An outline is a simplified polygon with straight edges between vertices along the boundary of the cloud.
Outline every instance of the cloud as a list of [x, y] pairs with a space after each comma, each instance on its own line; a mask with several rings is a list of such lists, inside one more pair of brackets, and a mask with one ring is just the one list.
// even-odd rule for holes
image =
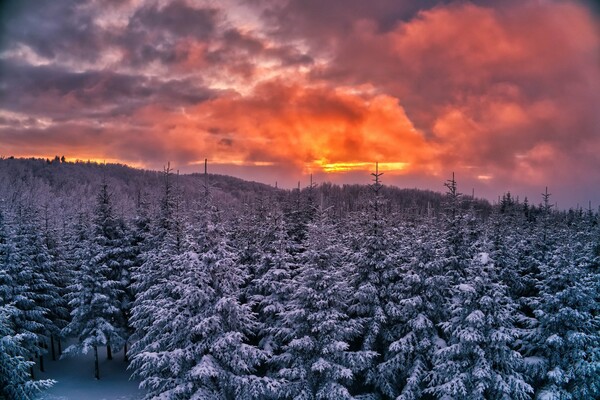
[[[594, 109], [600, 100], [600, 48], [597, 22], [583, 6], [576, 3], [540, 3], [527, 2], [502, 9], [468, 3], [454, 3], [420, 11], [411, 19], [399, 22], [391, 29], [382, 32], [378, 20], [356, 18], [352, 27], [344, 36], [338, 36], [333, 49], [331, 62], [313, 71], [313, 78], [345, 85], [371, 84], [397, 98], [405, 108], [410, 119], [441, 149], [440, 162], [448, 169], [477, 167], [514, 182], [530, 179], [533, 175], [521, 174], [518, 167], [535, 148], [544, 145], [563, 153], [561, 170], [570, 171], [570, 163], [578, 163], [581, 150], [600, 140], [598, 134], [599, 118]], [[551, 179], [550, 173], [540, 173], [531, 183]], [[544, 166], [548, 172], [555, 172], [548, 157]], [[599, 166], [597, 161], [588, 160], [590, 170]]]
[[165, 80], [139, 75], [120, 74], [108, 70], [76, 72], [55, 66], [34, 66], [7, 61], [0, 61], [0, 69], [5, 82], [0, 91], [0, 107], [5, 110], [40, 117], [50, 118], [56, 122], [91, 118], [104, 119], [108, 122], [116, 116], [129, 114], [138, 108], [156, 102], [160, 102], [174, 108], [202, 102], [215, 95], [213, 91], [205, 87], [198, 80], [178, 79]]
[[156, 4], [145, 5], [138, 9], [131, 18], [129, 22], [129, 28], [134, 31], [144, 31], [150, 35], [161, 35], [177, 37], [192, 37], [200, 40], [204, 40], [208, 38], [215, 32], [217, 23], [218, 10], [213, 8], [197, 8], [183, 1], [172, 1], [163, 6]]
[[389, 0], [326, 2], [314, 0], [170, 1], [77, 2], [68, 0], [43, 3], [24, 1], [4, 7], [1, 21], [0, 78], [0, 137], [4, 150], [18, 155], [60, 153], [71, 157], [116, 159], [157, 168], [167, 160], [190, 166], [206, 157], [236, 171], [245, 166], [291, 178], [303, 173], [349, 169], [348, 180], [377, 160], [396, 170], [395, 182], [420, 182], [427, 187], [454, 170], [470, 185], [476, 183], [497, 191], [545, 185], [549, 182], [564, 187], [598, 185], [600, 114], [600, 32], [598, 15], [584, 3], [555, 1], [457, 2], [426, 0], [417, 2]]
[[141, 107], [129, 115], [114, 116], [108, 126], [99, 126], [91, 122], [83, 124], [63, 124], [64, 132], [55, 125], [37, 130], [0, 129], [0, 135], [12, 151], [23, 150], [23, 139], [28, 141], [27, 149], [42, 148], [54, 142], [62, 143], [63, 149], [61, 153], [74, 158], [77, 152], [88, 154], [96, 150], [97, 158], [118, 158], [138, 164], [159, 165], [166, 160], [175, 160], [181, 165], [191, 165], [207, 156], [214, 162], [226, 164], [279, 165], [297, 176], [327, 164], [370, 163], [374, 161], [405, 164], [408, 171], [417, 171], [430, 167], [432, 155], [422, 134], [415, 129], [396, 99], [385, 95], [372, 95], [354, 92], [343, 88], [333, 91], [324, 86], [307, 88], [299, 83], [285, 83], [275, 79], [261, 84], [251, 96], [241, 96], [233, 93], [216, 97], [194, 105], [177, 109], [157, 104]]
[[48, 2], [42, 5], [38, 1], [25, 0], [17, 2], [9, 2], [2, 7], [1, 27], [2, 47], [7, 50], [14, 50], [19, 46], [25, 46], [41, 57], [49, 59], [56, 59], [66, 55], [72, 58], [90, 60], [96, 60], [102, 49], [103, 44], [93, 21], [93, 15], [85, 10], [78, 1], [69, 0]]
[[[157, 3], [144, 4], [136, 10], [128, 21], [127, 25], [118, 31], [118, 40], [116, 44], [122, 48], [125, 60], [135, 66], [139, 66], [154, 62], [169, 65], [174, 65], [187, 61], [193, 52], [193, 43], [208, 43], [217, 33], [217, 27], [219, 23], [219, 12], [216, 8], [204, 7], [195, 7], [183, 1], [173, 1], [161, 6]], [[182, 43], [188, 43], [182, 47]]]
[[348, 35], [352, 33], [356, 21], [361, 19], [372, 21], [377, 32], [385, 32], [392, 28], [397, 22], [410, 19], [420, 10], [429, 8], [436, 4], [436, 1], [426, 0], [415, 2], [411, 1], [375, 0], [367, 2], [360, 0], [346, 0], [342, 2], [331, 1], [325, 2], [317, 0], [290, 0], [286, 1], [272, 0], [259, 0], [257, 1], [263, 8], [263, 16], [271, 33], [286, 40], [293, 38], [299, 38], [310, 42], [311, 46], [321, 51], [328, 52], [339, 43], [345, 41]]
[[220, 97], [202, 104], [194, 110], [194, 114], [206, 116], [200, 122], [236, 139], [237, 145], [246, 150], [245, 157], [252, 161], [273, 161], [296, 165], [300, 168], [310, 168], [315, 162], [330, 163], [384, 161], [400, 161], [410, 163], [413, 168], [420, 168], [428, 154], [424, 136], [415, 130], [397, 100], [385, 95], [368, 95], [340, 88], [334, 91], [325, 86], [309, 87], [300, 83], [287, 83], [276, 80], [262, 83], [250, 97]]

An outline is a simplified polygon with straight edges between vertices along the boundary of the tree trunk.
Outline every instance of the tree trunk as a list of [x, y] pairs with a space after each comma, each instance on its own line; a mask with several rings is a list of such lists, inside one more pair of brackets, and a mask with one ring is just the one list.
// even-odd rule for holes
[[44, 365], [44, 357], [43, 355], [39, 355], [39, 367], [41, 372], [45, 372]]
[[124, 347], [124, 362], [128, 362], [128, 354], [127, 349], [128, 351], [127, 342], [125, 342]]
[[58, 353], [59, 357], [62, 356], [62, 344], [61, 339], [62, 338], [58, 337]]
[[[30, 370], [31, 380], [35, 380], [35, 376], [34, 371], [33, 364], [32, 364], [30, 368]], [[34, 358], [32, 356], [30, 360], [32, 363], [34, 362]]]
[[112, 360], [112, 351], [110, 341], [108, 341], [107, 344], [106, 348], [107, 354], [107, 358], [108, 360]]
[[99, 380], [100, 378], [99, 370], [98, 351], [97, 346], [94, 346], [95, 364], [95, 379]]
[[51, 349], [52, 361], [56, 361], [55, 343], [54, 339], [54, 335], [52, 334], [51, 333], [50, 339], [51, 345]]

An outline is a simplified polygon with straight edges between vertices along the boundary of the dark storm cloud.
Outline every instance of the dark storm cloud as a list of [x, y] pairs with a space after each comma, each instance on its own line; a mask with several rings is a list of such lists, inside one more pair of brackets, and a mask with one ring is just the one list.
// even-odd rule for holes
[[42, 2], [31, 0], [7, 2], [0, 8], [2, 13], [0, 30], [2, 38], [0, 43], [5, 50], [15, 49], [20, 45], [27, 46], [40, 56], [51, 59], [65, 57], [91, 61], [96, 60], [101, 51], [104, 44], [101, 31], [93, 22], [93, 15], [90, 10], [83, 7], [81, 2], [68, 0]]
[[441, 2], [432, 0], [412, 1], [382, 0], [365, 1], [361, 0], [331, 1], [311, 0], [291, 0], [287, 1], [271, 0], [257, 0], [265, 9], [263, 15], [273, 32], [286, 38], [297, 37], [310, 40], [312, 45], [325, 50], [344, 39], [345, 35], [351, 33], [356, 22], [361, 19], [376, 21], [378, 31], [384, 32], [392, 28], [398, 21], [409, 20], [420, 10], [427, 9]]
[[254, 68], [257, 59], [261, 58], [278, 61], [281, 66], [302, 65], [309, 65], [313, 63], [313, 57], [300, 51], [296, 47], [289, 45], [267, 45], [264, 40], [252, 35], [248, 33], [244, 33], [237, 29], [233, 28], [225, 31], [219, 41], [219, 45], [215, 50], [206, 53], [206, 60], [213, 65], [237, 65], [241, 68], [246, 68], [246, 72], [240, 72], [248, 76], [252, 75]]
[[129, 29], [133, 31], [141, 31], [152, 32], [161, 31], [167, 35], [179, 37], [192, 37], [199, 40], [205, 40], [215, 32], [217, 23], [218, 10], [211, 8], [195, 8], [182, 1], [173, 1], [163, 7], [159, 7], [155, 4], [144, 6], [137, 10], [130, 20], [129, 25]]
[[117, 44], [125, 49], [130, 62], [135, 65], [156, 61], [169, 65], [179, 63], [186, 59], [188, 53], [186, 48], [177, 48], [178, 42], [185, 39], [207, 42], [216, 34], [219, 16], [219, 11], [213, 8], [195, 8], [182, 1], [169, 2], [165, 7], [160, 7], [156, 4], [142, 5], [130, 19], [127, 27], [119, 32]]
[[130, 113], [137, 108], [154, 103], [164, 103], [174, 108], [202, 102], [214, 96], [214, 92], [198, 84], [197, 80], [181, 79], [161, 80], [157, 78], [122, 74], [109, 71], [95, 71], [75, 72], [55, 66], [33, 66], [4, 60], [0, 62], [0, 71], [4, 82], [0, 89], [0, 107], [7, 110], [52, 118], [57, 121], [81, 118], [93, 118], [112, 117]]

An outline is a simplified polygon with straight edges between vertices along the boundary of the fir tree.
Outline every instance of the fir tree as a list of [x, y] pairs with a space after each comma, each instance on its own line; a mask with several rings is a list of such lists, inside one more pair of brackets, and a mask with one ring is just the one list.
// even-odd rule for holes
[[292, 281], [294, 265], [294, 260], [291, 254], [294, 245], [287, 236], [282, 215], [276, 211], [267, 218], [267, 225], [264, 231], [265, 236], [261, 252], [261, 256], [255, 269], [251, 280], [245, 290], [246, 295], [252, 308], [258, 314], [259, 322], [255, 334], [255, 341], [259, 346], [270, 354], [274, 354], [280, 350], [281, 344], [274, 334], [281, 322], [280, 316], [287, 308], [290, 295], [293, 290]]
[[191, 398], [264, 398], [264, 385], [251, 373], [264, 356], [257, 348], [246, 343], [247, 337], [255, 327], [256, 321], [248, 306], [241, 305], [237, 297], [240, 284], [244, 279], [218, 222], [208, 218], [202, 238], [185, 237], [184, 243], [188, 243], [189, 248], [171, 258], [170, 275], [156, 294], [158, 300], [153, 303], [141, 302], [134, 309], [134, 318], [148, 307], [155, 307], [154, 321], [148, 326], [143, 326], [145, 335], [134, 346], [134, 355], [132, 366], [135, 375], [142, 378], [142, 387], [148, 389], [148, 398], [160, 396]]
[[525, 348], [529, 356], [530, 368], [540, 398], [567, 399], [597, 398], [600, 394], [600, 322], [597, 317], [600, 307], [598, 300], [598, 274], [591, 257], [585, 248], [585, 239], [578, 235], [570, 238], [564, 237], [563, 243], [547, 253], [546, 261], [540, 266], [539, 296], [531, 302], [538, 324], [530, 333]]
[[25, 334], [22, 344], [29, 352], [29, 358], [39, 357], [40, 368], [43, 372], [43, 356], [46, 352], [45, 346], [53, 325], [49, 318], [49, 308], [56, 304], [59, 297], [58, 289], [48, 281], [49, 259], [47, 251], [38, 233], [35, 210], [31, 206], [19, 207], [13, 249], [8, 260], [8, 270], [12, 280], [11, 295], [9, 300], [19, 312], [12, 315], [12, 319], [16, 334]]
[[[133, 227], [130, 231], [129, 241], [131, 253], [129, 254], [130, 258], [130, 275], [124, 290], [124, 303], [122, 307], [125, 320], [127, 324], [127, 336], [130, 338], [135, 337], [135, 330], [132, 324], [133, 309], [135, 302], [139, 280], [144, 279], [144, 271], [142, 267], [147, 260], [149, 255], [153, 254], [151, 244], [152, 240], [151, 231], [152, 227], [148, 209], [148, 205], [142, 195], [141, 191], [138, 191], [138, 196], [136, 206], [136, 215], [133, 221]], [[129, 361], [127, 340], [124, 345], [124, 361]]]
[[33, 362], [26, 360], [30, 353], [22, 344], [23, 341], [33, 341], [36, 337], [28, 338], [31, 333], [15, 334], [14, 330], [11, 325], [11, 318], [21, 312], [10, 305], [0, 305], [0, 398], [27, 400], [36, 398], [39, 392], [52, 386], [56, 382], [52, 380], [43, 380], [33, 381], [30, 376], [29, 371], [33, 366]]
[[463, 196], [458, 190], [457, 184], [453, 172], [452, 179], [445, 182], [447, 190], [444, 204], [445, 208], [443, 216], [444, 230], [443, 235], [444, 243], [443, 250], [444, 248], [443, 260], [445, 273], [448, 279], [448, 283], [451, 285], [464, 278], [467, 267], [466, 263], [469, 258], [469, 247], [474, 239], [469, 231], [469, 226], [473, 221], [473, 217], [472, 213], [467, 213], [463, 211]]
[[[4, 212], [0, 209], [0, 398], [15, 399], [33, 399], [38, 392], [51, 386], [54, 382], [50, 380], [33, 381], [31, 374], [35, 362], [29, 361], [36, 354], [41, 355], [40, 344], [43, 340], [44, 329], [49, 326], [49, 321], [43, 316], [47, 311], [40, 306], [41, 301], [46, 299], [41, 289], [47, 289], [40, 273], [42, 268], [39, 263], [44, 262], [43, 254], [37, 257], [36, 252], [42, 248], [31, 232], [30, 226], [19, 224], [16, 234], [23, 242], [17, 244], [12, 232], [4, 217]], [[32, 244], [38, 244], [37, 248]]]
[[311, 399], [338, 399], [351, 398], [349, 388], [357, 372], [364, 370], [370, 363], [373, 353], [364, 351], [350, 352], [350, 341], [360, 333], [361, 327], [357, 321], [348, 318], [345, 305], [345, 301], [350, 294], [349, 285], [343, 274], [343, 251], [336, 241], [336, 233], [333, 226], [327, 220], [325, 215], [322, 211], [316, 222], [308, 226], [307, 251], [301, 256], [300, 273], [291, 281], [295, 289], [285, 310], [280, 313], [281, 326], [274, 330], [284, 344], [281, 353], [274, 356], [272, 362], [277, 368], [277, 375], [283, 379], [280, 390], [280, 398]]
[[99, 380], [98, 346], [106, 346], [108, 359], [112, 359], [112, 349], [120, 350], [126, 341], [126, 324], [123, 317], [122, 301], [124, 293], [123, 277], [128, 265], [128, 261], [125, 255], [126, 244], [124, 240], [123, 223], [114, 217], [107, 183], [103, 182], [97, 200], [94, 222], [94, 235], [93, 240], [89, 242], [84, 263], [79, 271], [75, 284], [71, 287], [72, 297], [70, 304], [73, 309], [72, 314], [72, 320], [64, 330], [65, 334], [77, 336], [80, 342], [67, 348], [66, 353], [85, 352], [93, 349], [95, 356], [95, 377]]
[[390, 254], [390, 243], [383, 213], [383, 200], [380, 193], [382, 186], [380, 179], [381, 174], [377, 168], [374, 174], [374, 184], [371, 186], [373, 197], [369, 205], [368, 213], [363, 213], [364, 228], [354, 239], [354, 247], [356, 251], [351, 254], [348, 265], [354, 269], [351, 273], [351, 287], [353, 291], [348, 311], [351, 318], [362, 325], [360, 334], [353, 342], [352, 350], [360, 350], [374, 353], [378, 356], [372, 358], [372, 363], [366, 370], [361, 372], [357, 385], [352, 389], [353, 393], [364, 395], [377, 395], [382, 393], [380, 378], [377, 368], [382, 359], [386, 349], [395, 338], [393, 317], [387, 311], [394, 306], [387, 290], [388, 285], [392, 284], [397, 277]]
[[3, 210], [0, 208], [0, 306], [6, 305], [11, 301], [13, 294], [13, 278], [10, 272], [9, 265], [11, 254], [14, 250], [13, 243], [9, 234], [9, 230], [5, 219]]
[[445, 342], [439, 335], [436, 324], [442, 320], [442, 315], [445, 311], [446, 293], [444, 289], [446, 280], [443, 272], [442, 263], [438, 262], [439, 244], [439, 234], [434, 227], [424, 223], [420, 228], [413, 228], [412, 235], [403, 237], [404, 243], [411, 243], [407, 259], [397, 259], [398, 274], [402, 277], [391, 284], [389, 289], [395, 305], [392, 312], [397, 320], [395, 336], [385, 351], [383, 360], [378, 367], [378, 385], [384, 396], [406, 400], [422, 399], [428, 375], [433, 366], [434, 352], [441, 346], [445, 346]]
[[192, 347], [196, 354], [197, 365], [190, 371], [196, 388], [196, 397], [219, 393], [225, 398], [264, 398], [273, 384], [270, 379], [257, 377], [254, 373], [256, 369], [268, 356], [265, 352], [248, 343], [248, 338], [257, 329], [257, 321], [249, 305], [241, 304], [239, 300], [240, 288], [246, 279], [237, 259], [235, 252], [229, 243], [223, 222], [215, 207], [209, 207], [202, 240], [197, 242], [200, 259], [199, 269], [193, 272], [192, 277], [205, 276], [198, 281], [207, 283], [199, 288], [209, 295], [205, 306], [194, 319], [195, 323], [191, 333], [196, 344]]
[[437, 350], [435, 357], [435, 366], [430, 376], [430, 387], [425, 390], [439, 398], [468, 399], [528, 399], [533, 389], [524, 381], [522, 356], [510, 346], [519, 338], [519, 330], [514, 327], [514, 315], [516, 307], [508, 295], [506, 287], [496, 282], [494, 278], [494, 266], [487, 252], [482, 252], [471, 260], [466, 280], [455, 285], [452, 289], [452, 299], [450, 305], [450, 320], [440, 324], [447, 336], [447, 345]]
[[44, 207], [43, 241], [48, 253], [48, 265], [44, 273], [50, 285], [50, 301], [47, 307], [49, 311], [48, 317], [52, 323], [50, 327], [50, 346], [52, 359], [56, 361], [56, 354], [55, 339], [61, 340], [61, 332], [66, 326], [70, 319], [70, 312], [66, 299], [68, 291], [68, 286], [72, 284], [72, 276], [69, 270], [67, 247], [56, 231], [51, 225], [48, 206]]
[[[179, 241], [180, 234], [176, 228], [183, 225], [179, 214], [175, 213], [177, 196], [172, 186], [172, 175], [169, 164], [163, 172], [163, 196], [160, 201], [160, 213], [155, 224], [150, 226], [149, 236], [145, 240], [148, 249], [141, 258], [141, 264], [134, 267], [132, 288], [135, 295], [129, 323], [134, 329], [134, 342], [131, 349], [133, 362], [130, 366], [135, 376], [148, 377], [146, 384], [150, 393], [164, 393], [175, 385], [171, 371], [154, 364], [145, 365], [146, 356], [180, 348], [171, 344], [171, 336], [178, 332], [168, 327], [178, 320], [179, 310], [173, 306], [177, 296], [174, 286], [188, 264], [185, 259]], [[141, 203], [137, 213], [143, 213], [143, 208]], [[140, 227], [145, 230], [145, 223]], [[141, 235], [145, 235], [142, 230]]]

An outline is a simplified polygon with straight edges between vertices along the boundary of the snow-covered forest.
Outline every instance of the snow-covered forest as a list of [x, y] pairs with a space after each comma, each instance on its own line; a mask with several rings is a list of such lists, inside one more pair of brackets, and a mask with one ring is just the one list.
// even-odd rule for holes
[[521, 199], [507, 192], [496, 205], [472, 197], [449, 172], [444, 193], [386, 188], [375, 173], [370, 187], [302, 184], [300, 190], [284, 190], [223, 176], [197, 174], [180, 176], [168, 166], [161, 172], [141, 171], [115, 164], [69, 163], [53, 160], [0, 159], [0, 399], [30, 399], [53, 383], [37, 379], [44, 360], [84, 353], [94, 354], [96, 378], [103, 380], [98, 362], [124, 350], [132, 376], [139, 379], [148, 399], [600, 399], [600, 216], [595, 209], [556, 210], [548, 190], [537, 199]]

